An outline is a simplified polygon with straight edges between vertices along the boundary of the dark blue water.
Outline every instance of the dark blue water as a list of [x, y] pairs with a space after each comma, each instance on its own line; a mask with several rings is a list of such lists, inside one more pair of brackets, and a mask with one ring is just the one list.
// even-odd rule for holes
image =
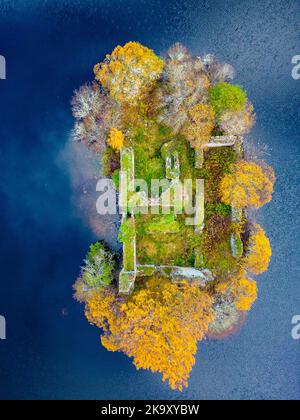
[[[7, 59], [7, 81], [0, 81], [0, 226], [0, 313], [7, 318], [7, 341], [0, 341], [0, 398], [42, 399], [158, 399], [162, 398], [221, 399], [300, 399], [300, 343], [291, 339], [291, 318], [300, 312], [299, 235], [299, 185], [300, 145], [299, 102], [300, 82], [291, 78], [291, 57], [300, 53], [300, 5], [298, 1], [259, 0], [249, 1], [217, 0], [213, 1], [187, 0], [33, 1], [1, 0], [0, 5], [0, 53]], [[68, 145], [69, 133], [72, 127], [69, 101], [73, 90], [92, 77], [92, 67], [118, 44], [137, 39], [162, 54], [173, 42], [182, 41], [196, 54], [211, 52], [234, 65], [237, 70], [236, 81], [245, 85], [257, 111], [257, 126], [250, 137], [269, 146], [268, 162], [274, 166], [278, 178], [274, 201], [260, 212], [258, 218], [264, 225], [271, 239], [274, 254], [269, 272], [259, 279], [260, 296], [240, 333], [224, 342], [205, 342], [199, 346], [198, 359], [191, 376], [189, 388], [182, 394], [171, 391], [158, 375], [136, 370], [126, 356], [105, 351], [100, 345], [98, 330], [86, 322], [80, 305], [72, 300], [72, 285], [89, 244], [101, 235], [113, 243], [114, 239], [106, 220], [98, 220], [98, 236], [90, 227], [85, 211], [80, 210], [80, 174]]]

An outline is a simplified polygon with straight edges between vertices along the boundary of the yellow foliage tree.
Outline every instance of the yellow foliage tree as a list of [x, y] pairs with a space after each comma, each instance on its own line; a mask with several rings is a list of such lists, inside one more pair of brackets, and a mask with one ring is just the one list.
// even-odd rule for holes
[[207, 143], [210, 138], [214, 128], [215, 116], [215, 112], [211, 106], [203, 103], [201, 103], [192, 107], [188, 112], [189, 122], [184, 126], [183, 133], [190, 142], [195, 149], [199, 148], [203, 148]]
[[237, 309], [241, 311], [249, 311], [256, 300], [257, 298], [257, 285], [255, 281], [250, 279], [242, 278], [240, 278], [237, 283], [236, 296], [235, 304]]
[[259, 224], [255, 224], [251, 233], [249, 241], [249, 253], [246, 259], [246, 263], [247, 267], [253, 274], [258, 275], [264, 273], [268, 269], [272, 252], [270, 242], [263, 229]]
[[266, 204], [272, 200], [272, 195], [274, 187], [275, 178], [275, 174], [272, 168], [265, 164], [259, 165], [254, 162], [241, 161], [231, 166], [231, 173], [225, 175], [221, 183], [221, 187], [220, 188], [222, 200], [225, 204], [231, 205], [237, 209], [248, 207], [258, 208]]
[[130, 297], [120, 297], [114, 288], [105, 288], [92, 294], [86, 305], [86, 315], [89, 321], [103, 329], [104, 334], [101, 338], [102, 346], [111, 351], [121, 351], [134, 359], [134, 363], [137, 369], [148, 369], [154, 372], [162, 372], [164, 381], [168, 381], [172, 389], [182, 390], [187, 384], [190, 372], [195, 362], [195, 354], [197, 350], [197, 341], [203, 340], [210, 324], [213, 320], [212, 309], [212, 298], [197, 287], [185, 283], [178, 286], [163, 278], [153, 278], [148, 280], [145, 287], [136, 291]]
[[137, 102], [138, 99], [151, 88], [162, 72], [164, 65], [164, 61], [155, 55], [153, 51], [136, 42], [130, 42], [123, 46], [116, 47], [112, 54], [107, 56], [105, 62], [94, 65], [94, 71], [95, 77], [114, 99], [120, 102]]
[[249, 311], [256, 300], [258, 291], [256, 282], [254, 280], [246, 278], [247, 274], [246, 270], [241, 269], [237, 276], [229, 280], [229, 281], [218, 284], [215, 289], [217, 296], [219, 295], [222, 299], [230, 303], [234, 302], [236, 308], [240, 311]]
[[122, 148], [124, 141], [124, 136], [122, 132], [115, 128], [112, 128], [110, 131], [107, 141], [107, 144], [112, 148], [115, 150], [119, 150]]

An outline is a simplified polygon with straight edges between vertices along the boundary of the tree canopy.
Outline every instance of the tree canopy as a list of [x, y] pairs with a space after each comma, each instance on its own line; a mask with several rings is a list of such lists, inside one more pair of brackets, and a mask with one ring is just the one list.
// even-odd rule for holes
[[93, 288], [104, 286], [111, 284], [113, 277], [113, 271], [115, 267], [113, 258], [113, 254], [104, 247], [104, 245], [99, 242], [91, 245], [89, 251], [85, 260], [85, 264], [82, 268], [82, 279], [84, 283]]
[[192, 146], [197, 149], [205, 146], [208, 142], [210, 138], [213, 131], [215, 125], [214, 123], [215, 113], [212, 107], [209, 105], [201, 103], [191, 108], [188, 112], [188, 121], [185, 129], [183, 133], [190, 142]]
[[86, 84], [75, 91], [71, 102], [73, 114], [76, 120], [75, 126], [73, 132], [73, 139], [83, 143], [95, 153], [102, 153], [107, 147], [106, 142], [107, 136], [111, 128], [120, 126], [120, 115], [118, 105], [114, 100], [99, 89], [99, 85], [95, 82], [91, 84]]
[[153, 51], [137, 42], [130, 42], [125, 45], [116, 47], [111, 55], [107, 55], [106, 60], [102, 63], [96, 64], [94, 68], [95, 78], [109, 93], [111, 97], [122, 103], [127, 102], [136, 102], [145, 93], [149, 90], [160, 75], [164, 66], [164, 61], [155, 55]]
[[240, 161], [232, 165], [230, 172], [223, 177], [220, 188], [222, 200], [225, 204], [231, 205], [237, 209], [248, 207], [259, 208], [271, 201], [274, 187], [275, 177], [273, 169], [269, 166], [265, 164], [259, 165], [254, 162]]
[[124, 137], [123, 133], [119, 130], [115, 128], [111, 128], [107, 141], [107, 143], [111, 148], [115, 150], [119, 150], [122, 148], [124, 141]]
[[264, 273], [268, 269], [272, 252], [270, 242], [263, 229], [260, 225], [254, 224], [252, 228], [249, 240], [249, 253], [246, 260], [247, 267], [253, 274], [258, 275]]
[[230, 280], [222, 282], [216, 286], [216, 293], [221, 296], [222, 301], [226, 302], [229, 304], [234, 303], [235, 307], [240, 311], [249, 311], [257, 298], [258, 291], [256, 282], [248, 277], [246, 269], [241, 269], [239, 273], [234, 277], [230, 278]]
[[219, 121], [219, 128], [227, 135], [241, 135], [239, 136], [245, 135], [249, 133], [255, 122], [255, 117], [253, 104], [247, 103], [245, 107], [239, 112], [229, 110], [224, 112], [221, 117]]
[[133, 357], [134, 363], [137, 368], [149, 369], [153, 372], [162, 372], [163, 380], [167, 380], [173, 389], [182, 390], [187, 383], [191, 369], [195, 362], [195, 356], [197, 349], [197, 341], [203, 340], [213, 317], [211, 308], [213, 301], [211, 297], [197, 287], [186, 284], [178, 286], [163, 278], [153, 278], [148, 280], [146, 286], [137, 290], [127, 298], [120, 298], [113, 288], [100, 289], [92, 294], [86, 305], [86, 315], [89, 321], [102, 328], [104, 333], [101, 339], [102, 344], [110, 351], [122, 351], [130, 357]]
[[240, 85], [234, 85], [224, 82], [220, 82], [209, 89], [209, 96], [210, 102], [216, 113], [220, 114], [225, 111], [234, 111], [238, 112], [242, 110], [246, 104], [247, 100], [247, 96], [246, 93]]

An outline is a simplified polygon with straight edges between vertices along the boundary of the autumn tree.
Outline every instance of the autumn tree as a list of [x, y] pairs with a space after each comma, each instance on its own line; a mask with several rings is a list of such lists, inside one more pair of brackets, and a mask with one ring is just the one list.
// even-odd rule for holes
[[112, 100], [109, 96], [103, 93], [100, 89], [98, 84], [94, 82], [95, 83], [83, 85], [80, 89], [75, 91], [71, 102], [73, 114], [76, 120], [73, 132], [73, 140], [84, 143], [88, 148], [97, 153], [102, 153], [106, 147], [106, 140], [108, 131], [113, 127], [119, 127], [121, 123], [119, 108], [116, 102]]
[[248, 255], [246, 258], [246, 263], [247, 267], [253, 274], [258, 275], [264, 273], [268, 269], [272, 253], [270, 242], [263, 229], [260, 225], [254, 224], [251, 231], [249, 241], [249, 250]]
[[257, 284], [254, 280], [245, 278], [240, 278], [237, 283], [236, 296], [235, 304], [237, 309], [241, 311], [249, 311], [256, 300], [257, 298]]
[[208, 90], [210, 83], [208, 78], [204, 70], [204, 65], [200, 57], [193, 57], [187, 49], [182, 45], [177, 43], [168, 50], [164, 70], [162, 76], [163, 83], [159, 85], [157, 92], [157, 102], [159, 103], [160, 113], [159, 117], [160, 121], [173, 129], [175, 133], [179, 132], [188, 120], [188, 110], [200, 102], [203, 102]]
[[235, 71], [233, 67], [229, 64], [225, 63], [221, 63], [215, 56], [211, 54], [207, 54], [201, 58], [204, 65], [204, 69], [207, 76], [211, 84], [214, 85], [220, 82], [228, 82], [233, 79], [235, 75]]
[[215, 290], [216, 292], [216, 296], [219, 296], [223, 302], [227, 302], [229, 304], [234, 303], [237, 310], [242, 311], [249, 311], [257, 298], [258, 291], [256, 282], [253, 280], [248, 278], [246, 270], [241, 269], [239, 273], [234, 277], [225, 282], [222, 282], [216, 286]]
[[133, 359], [137, 369], [148, 369], [154, 372], [162, 372], [164, 381], [168, 381], [172, 389], [182, 390], [187, 384], [190, 372], [195, 362], [195, 356], [197, 349], [197, 341], [203, 340], [210, 324], [213, 320], [211, 308], [213, 302], [209, 295], [198, 288], [184, 283], [180, 287], [163, 278], [153, 278], [147, 281], [145, 287], [140, 288], [128, 297], [120, 297], [114, 288], [102, 289], [92, 294], [86, 305], [86, 315], [89, 321], [104, 330], [101, 339], [103, 346], [111, 351], [121, 351]]
[[71, 101], [72, 111], [73, 115], [76, 120], [82, 120], [93, 115], [96, 116], [102, 111], [103, 105], [103, 96], [99, 88], [95, 82], [91, 84], [86, 84], [82, 86], [77, 90], [75, 90], [74, 95]]
[[195, 149], [203, 147], [207, 144], [212, 134], [214, 127], [214, 123], [215, 113], [211, 106], [206, 104], [201, 103], [191, 108], [188, 112], [189, 121], [183, 131], [183, 133], [190, 142]]
[[221, 130], [226, 135], [245, 135], [249, 133], [255, 122], [255, 117], [253, 105], [248, 102], [244, 108], [240, 112], [230, 111], [225, 111], [222, 115], [219, 122], [219, 126]]
[[221, 183], [220, 192], [221, 192], [222, 200], [225, 204], [231, 205], [237, 209], [248, 207], [259, 208], [272, 200], [272, 195], [274, 187], [275, 177], [274, 171], [271, 167], [264, 163], [260, 165], [254, 162], [241, 161], [232, 165], [231, 172], [225, 175]]
[[153, 51], [136, 42], [130, 42], [125, 45], [116, 47], [111, 55], [107, 55], [106, 60], [102, 63], [96, 64], [94, 68], [95, 79], [100, 82], [103, 87], [108, 91], [111, 97], [121, 103], [136, 103], [143, 94], [149, 91], [160, 75], [164, 66], [163, 60], [156, 56]]
[[115, 128], [112, 128], [110, 131], [107, 141], [107, 143], [111, 148], [115, 150], [119, 150], [122, 148], [124, 141], [124, 137], [123, 133], [119, 130]]
[[210, 103], [214, 109], [217, 114], [221, 114], [226, 111], [230, 111], [239, 112], [243, 109], [246, 104], [247, 100], [247, 96], [245, 92], [240, 85], [233, 85], [225, 82], [221, 82], [216, 85], [210, 88], [209, 93], [209, 97]]

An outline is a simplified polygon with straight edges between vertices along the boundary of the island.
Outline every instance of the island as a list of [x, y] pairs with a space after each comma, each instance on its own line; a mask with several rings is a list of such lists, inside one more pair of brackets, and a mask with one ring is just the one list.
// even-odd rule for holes
[[112, 188], [118, 192], [120, 227], [119, 240], [122, 245], [122, 253], [116, 253], [100, 240], [91, 245], [78, 278], [74, 286], [76, 299], [84, 304], [86, 319], [101, 330], [101, 343], [109, 351], [121, 351], [132, 359], [136, 368], [159, 372], [172, 389], [181, 391], [188, 386], [188, 379], [195, 361], [198, 343], [206, 339], [221, 339], [233, 333], [242, 323], [258, 296], [258, 286], [254, 278], [268, 269], [272, 253], [270, 243], [263, 229], [254, 219], [255, 210], [272, 201], [275, 179], [275, 173], [247, 137], [255, 122], [254, 108], [242, 86], [231, 83], [236, 73], [231, 65], [218, 61], [214, 55], [194, 56], [182, 45], [178, 43], [171, 47], [164, 57], [159, 57], [150, 49], [137, 42], [130, 42], [123, 46], [119, 46], [94, 67], [95, 79], [76, 90], [71, 103], [75, 121], [73, 139], [84, 144], [99, 157], [102, 177], [111, 179]]

